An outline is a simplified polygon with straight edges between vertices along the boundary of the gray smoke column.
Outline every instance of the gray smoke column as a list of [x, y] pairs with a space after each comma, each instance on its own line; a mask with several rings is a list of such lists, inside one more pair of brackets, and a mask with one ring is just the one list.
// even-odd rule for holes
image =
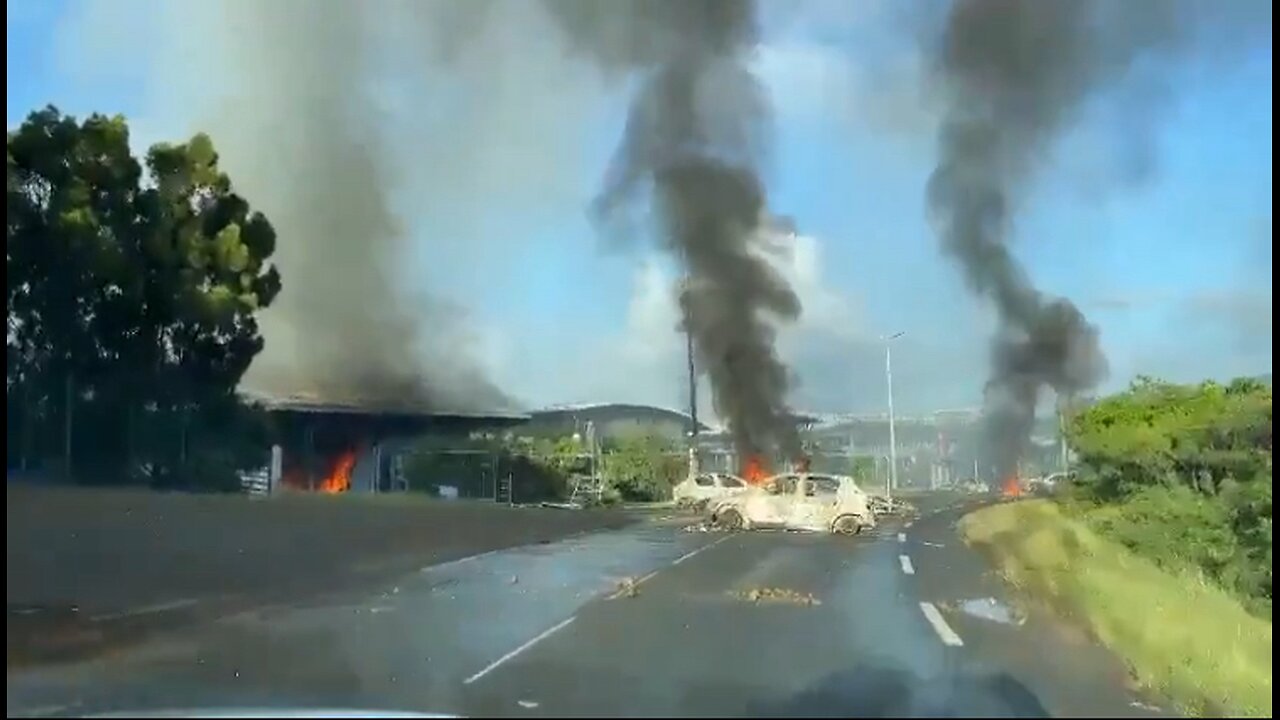
[[234, 182], [271, 218], [281, 238], [278, 252], [284, 287], [275, 305], [262, 318], [267, 348], [246, 377], [246, 384], [271, 394], [304, 394], [334, 400], [383, 405], [404, 404], [454, 410], [481, 410], [510, 405], [506, 398], [482, 376], [448, 331], [456, 313], [446, 301], [408, 297], [397, 274], [408, 256], [407, 227], [391, 206], [393, 191], [404, 184], [382, 143], [386, 123], [371, 95], [371, 57], [378, 51], [376, 14], [360, 3], [330, 2], [319, 12], [313, 3], [285, 0], [267, 3], [235, 2], [220, 8], [228, 31], [227, 63], [238, 62], [234, 90], [244, 103], [211, 123], [215, 141], [224, 147]]
[[1098, 332], [1071, 302], [1039, 293], [1009, 250], [1015, 209], [1032, 187], [1041, 162], [1061, 133], [1074, 122], [1097, 91], [1122, 78], [1141, 60], [1156, 59], [1176, 43], [1175, 4], [983, 0], [959, 0], [950, 9], [935, 60], [946, 96], [938, 139], [939, 163], [929, 182], [928, 203], [945, 252], [960, 264], [969, 287], [994, 305], [1000, 326], [993, 344], [986, 410], [995, 467], [1001, 478], [1014, 471], [1029, 441], [1039, 391], [1046, 386], [1066, 396], [1097, 385], [1108, 370], [1099, 345]]
[[620, 211], [630, 201], [648, 201], [659, 217], [659, 231], [666, 248], [687, 268], [688, 280], [679, 297], [684, 326], [692, 333], [700, 368], [709, 375], [716, 412], [726, 419], [741, 457], [778, 450], [792, 458], [800, 452], [796, 426], [786, 406], [788, 374], [775, 349], [775, 322], [795, 320], [800, 314], [799, 298], [756, 250], [767, 240], [769, 214], [766, 193], [758, 171], [770, 118], [766, 94], [748, 67], [758, 34], [755, 3], [732, 0], [548, 2], [575, 49], [607, 71], [638, 71], [640, 84], [632, 102], [623, 139], [611, 166], [596, 208], [606, 216]]

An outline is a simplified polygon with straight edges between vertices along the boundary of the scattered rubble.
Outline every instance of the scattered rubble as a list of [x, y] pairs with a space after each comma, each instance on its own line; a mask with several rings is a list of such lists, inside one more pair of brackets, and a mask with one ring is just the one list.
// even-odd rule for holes
[[1002, 624], [1021, 626], [1027, 621], [1022, 613], [992, 597], [986, 597], [952, 602], [944, 602], [936, 603], [938, 607], [944, 610], [963, 613], [981, 619]]
[[635, 578], [631, 577], [626, 577], [619, 582], [617, 592], [614, 597], [636, 597], [638, 594], [638, 584]]
[[684, 532], [698, 532], [702, 533], [709, 532], [720, 532], [724, 529], [708, 521], [701, 522], [686, 526], [683, 529]]
[[915, 507], [906, 501], [896, 498], [887, 498], [879, 495], [870, 497], [869, 505], [872, 511], [877, 517], [886, 515], [907, 516], [918, 514]]
[[822, 603], [811, 593], [803, 593], [785, 588], [778, 588], [763, 587], [729, 593], [738, 599], [756, 603], [771, 602], [810, 606], [820, 605]]

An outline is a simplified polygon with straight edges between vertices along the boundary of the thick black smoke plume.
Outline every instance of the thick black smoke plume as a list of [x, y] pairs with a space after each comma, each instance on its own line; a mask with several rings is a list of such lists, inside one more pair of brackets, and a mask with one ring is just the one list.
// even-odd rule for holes
[[609, 214], [647, 190], [659, 215], [664, 243], [688, 269], [689, 281], [680, 295], [684, 326], [692, 333], [700, 366], [709, 374], [716, 412], [726, 418], [740, 455], [753, 455], [777, 449], [793, 458], [800, 450], [795, 424], [786, 406], [787, 371], [775, 352], [774, 320], [795, 320], [801, 311], [797, 295], [755, 250], [763, 239], [769, 217], [766, 194], [757, 168], [770, 115], [765, 94], [747, 66], [758, 35], [755, 3], [737, 0], [621, 1], [603, 3], [548, 2], [548, 6], [578, 49], [604, 68], [640, 71], [641, 83], [630, 110], [624, 139], [616, 154], [597, 207]]
[[1001, 0], [960, 0], [950, 9], [936, 61], [947, 98], [938, 138], [940, 158], [929, 184], [928, 201], [945, 251], [960, 263], [968, 285], [994, 305], [1000, 326], [994, 344], [986, 407], [996, 471], [1002, 476], [1014, 471], [1030, 437], [1038, 393], [1046, 386], [1068, 396], [1098, 384], [1108, 372], [1095, 329], [1068, 300], [1046, 297], [1036, 290], [1008, 247], [1015, 207], [1032, 185], [1037, 167], [1055, 139], [1078, 117], [1087, 101], [1106, 84], [1123, 79], [1140, 59], [1170, 48], [1176, 39], [1173, 3], [1044, 2]]

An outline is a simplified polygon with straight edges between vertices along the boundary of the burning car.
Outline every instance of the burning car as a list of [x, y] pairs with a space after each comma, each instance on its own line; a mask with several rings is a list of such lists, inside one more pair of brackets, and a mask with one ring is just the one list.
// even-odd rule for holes
[[713, 472], [696, 474], [675, 485], [672, 491], [673, 500], [678, 507], [702, 508], [710, 501], [721, 499], [744, 492], [749, 488], [743, 479], [728, 473]]
[[750, 529], [772, 527], [853, 535], [875, 526], [875, 517], [871, 510], [868, 496], [851, 477], [811, 473], [789, 473], [770, 478], [760, 487], [755, 487], [708, 504], [713, 524], [726, 529]]

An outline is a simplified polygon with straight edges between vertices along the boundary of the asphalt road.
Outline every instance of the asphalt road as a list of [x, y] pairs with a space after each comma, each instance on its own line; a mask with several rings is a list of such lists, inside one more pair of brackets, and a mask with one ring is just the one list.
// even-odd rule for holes
[[1088, 639], [1040, 613], [1011, 611], [1001, 586], [981, 559], [963, 547], [952, 528], [963, 507], [928, 508], [913, 523], [885, 523], [872, 535], [850, 538], [773, 532], [729, 534], [685, 532], [680, 522], [654, 522], [425, 567], [382, 583], [304, 602], [267, 606], [155, 636], [129, 649], [90, 661], [9, 672], [6, 708], [14, 714], [70, 714], [138, 708], [234, 706], [352, 707], [483, 716], [621, 715], [630, 716], [1146, 716], [1159, 714], [1130, 689], [1123, 666]]
[[582, 532], [621, 527], [635, 520], [630, 513], [611, 511], [575, 512], [537, 508], [510, 508], [480, 502], [440, 502], [411, 496], [295, 496], [258, 500], [238, 495], [195, 495], [126, 489], [52, 488], [10, 484], [7, 488], [7, 625], [9, 666], [80, 657], [103, 648], [135, 643], [143, 636], [244, 609], [349, 589], [357, 592], [424, 566], [506, 547], [552, 542]]

